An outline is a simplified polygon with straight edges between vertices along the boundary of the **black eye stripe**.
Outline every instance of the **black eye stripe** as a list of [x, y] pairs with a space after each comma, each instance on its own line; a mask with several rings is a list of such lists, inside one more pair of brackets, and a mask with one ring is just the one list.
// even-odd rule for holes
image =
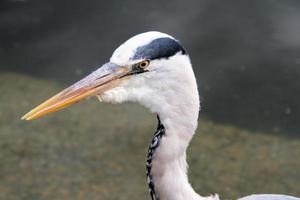
[[148, 44], [141, 46], [137, 48], [135, 53], [131, 59], [130, 57], [130, 60], [147, 59], [151, 60], [163, 58], [169, 58], [169, 57], [174, 55], [178, 52], [182, 51], [182, 54], [186, 54], [186, 53], [185, 49], [181, 46], [179, 42], [171, 38], [165, 37], [167, 38], [159, 38], [152, 41]]

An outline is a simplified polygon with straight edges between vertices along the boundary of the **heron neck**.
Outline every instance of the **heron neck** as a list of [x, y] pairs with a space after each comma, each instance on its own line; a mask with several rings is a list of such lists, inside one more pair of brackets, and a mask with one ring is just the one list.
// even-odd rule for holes
[[186, 136], [184, 140], [182, 137], [179, 132], [175, 132], [171, 133], [169, 128], [165, 127], [158, 116], [158, 126], [148, 150], [147, 167], [147, 172], [149, 188], [150, 194], [153, 200], [187, 200], [185, 199], [193, 200], [212, 199], [212, 197], [207, 197], [207, 198], [199, 196], [193, 189], [189, 183], [187, 175], [186, 149], [191, 138]]
[[179, 105], [174, 103], [174, 105], [170, 104], [168, 109], [157, 110], [158, 116], [158, 126], [153, 139], [149, 147], [147, 163], [147, 171], [150, 194], [151, 194], [153, 200], [188, 200], [218, 199], [214, 197], [202, 197], [195, 192], [188, 181], [187, 171], [186, 152], [188, 145], [194, 134], [197, 126], [199, 106], [199, 102], [195, 101], [189, 101], [188, 97], [185, 101]]
[[[185, 151], [180, 152], [179, 154], [175, 156], [170, 154], [170, 150], [165, 147], [169, 146], [171, 141], [175, 142], [175, 144], [179, 144], [176, 140], [172, 134], [166, 135], [166, 130], [164, 126], [161, 122], [158, 115], [158, 126], [148, 150], [148, 154], [146, 166], [148, 179], [149, 190], [152, 200], [164, 200], [195, 199], [199, 199], [197, 195], [193, 190], [188, 182], [186, 171], [187, 165], [185, 159]], [[169, 152], [169, 155], [166, 153]]]
[[[164, 82], [158, 81], [152, 83], [155, 90], [146, 97], [143, 98], [141, 102], [148, 108], [159, 116], [159, 125], [149, 148], [147, 164], [149, 182], [150, 193], [153, 193], [152, 200], [189, 200], [218, 199], [213, 197], [202, 197], [195, 192], [189, 183], [187, 173], [186, 150], [194, 134], [198, 124], [198, 116], [200, 105], [198, 91], [196, 82], [189, 59], [182, 59], [179, 65], [173, 60], [172, 70], [168, 72], [173, 71]], [[179, 69], [181, 73], [174, 73]], [[159, 90], [159, 95], [156, 94]]]

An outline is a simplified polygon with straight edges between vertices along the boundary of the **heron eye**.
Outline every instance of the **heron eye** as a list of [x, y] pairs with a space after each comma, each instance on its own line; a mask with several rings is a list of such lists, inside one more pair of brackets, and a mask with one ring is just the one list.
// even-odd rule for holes
[[150, 63], [150, 61], [149, 60], [145, 60], [141, 62], [140, 62], [138, 66], [140, 67], [138, 68], [145, 69]]

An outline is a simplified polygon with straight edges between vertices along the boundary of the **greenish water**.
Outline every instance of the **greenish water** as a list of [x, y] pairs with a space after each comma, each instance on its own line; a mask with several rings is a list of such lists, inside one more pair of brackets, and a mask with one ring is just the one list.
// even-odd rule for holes
[[[34, 106], [59, 91], [62, 87], [52, 82], [15, 74], [0, 74], [0, 200], [97, 200], [101, 199], [110, 200], [131, 200], [150, 199], [145, 176], [145, 162], [148, 144], [156, 127], [156, 117], [140, 106], [132, 104], [118, 105], [101, 104], [94, 99], [80, 103], [68, 109], [35, 121], [21, 121], [20, 117]], [[189, 174], [192, 184], [197, 192], [203, 195], [218, 193], [222, 199], [232, 199], [254, 193], [282, 193], [300, 196], [300, 139], [292, 138], [258, 132], [252, 132], [227, 125], [216, 124], [205, 119], [201, 119], [199, 128], [188, 150]]]

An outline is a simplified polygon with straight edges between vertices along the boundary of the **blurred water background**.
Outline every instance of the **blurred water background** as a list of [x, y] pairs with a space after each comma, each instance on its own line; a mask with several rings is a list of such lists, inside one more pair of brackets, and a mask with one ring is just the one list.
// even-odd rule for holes
[[0, 5], [0, 184], [0, 199], [8, 200], [101, 199], [125, 200], [130, 199], [149, 199], [145, 177], [145, 163], [147, 148], [156, 127], [155, 116], [140, 106], [132, 104], [118, 105], [99, 104], [95, 99], [81, 103], [66, 110], [33, 122], [24, 122], [19, 119], [23, 114], [34, 106], [95, 69], [101, 64], [107, 61], [115, 48], [130, 37], [138, 33], [153, 30], [169, 33], [179, 39], [183, 43], [191, 57], [199, 86], [202, 104], [200, 126], [188, 152], [191, 182], [197, 191], [202, 194], [220, 193], [223, 199], [231, 199], [253, 193], [283, 193], [300, 196], [300, 119], [300, 2], [296, 0], [233, 1], [195, 0], [182, 1], [176, 0], [145, 1], [129, 0], [124, 1], [32, 0], [1, 0]]

